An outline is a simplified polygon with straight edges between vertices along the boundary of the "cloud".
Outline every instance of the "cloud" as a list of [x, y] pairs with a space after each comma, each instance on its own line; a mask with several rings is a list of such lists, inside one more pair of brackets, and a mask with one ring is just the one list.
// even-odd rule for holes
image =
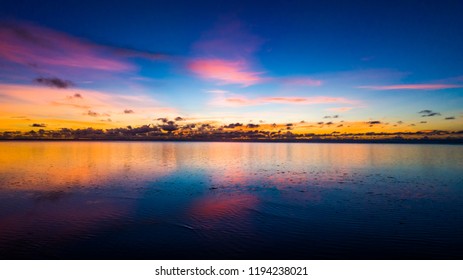
[[42, 123], [34, 123], [30, 126], [33, 127], [38, 127], [43, 128], [47, 126], [46, 124]]
[[245, 126], [248, 128], [257, 128], [261, 125], [257, 124], [254, 124], [250, 123]]
[[81, 94], [77, 93], [76, 92], [73, 96], [74, 98], [78, 98], [82, 99], [83, 97]]
[[370, 121], [366, 123], [372, 125], [381, 124], [381, 122], [379, 121]]
[[265, 97], [260, 99], [264, 102], [273, 103], [298, 103], [309, 104], [328, 103], [338, 102], [343, 103], [347, 101], [343, 98], [331, 97], [319, 96], [321, 97]]
[[445, 120], [455, 120], [455, 117], [453, 116], [449, 117], [446, 117]]
[[[72, 96], [76, 93], [74, 89], [67, 89], [51, 88], [33, 85], [20, 85], [4, 84], [0, 83], [0, 92], [8, 98], [0, 101], [0, 116], [6, 116], [23, 115], [27, 111], [27, 117], [32, 119], [36, 122], [46, 122], [49, 127], [56, 127], [62, 124], [68, 123], [71, 127], [95, 125], [102, 128], [102, 123], [94, 124], [95, 120], [90, 121], [88, 116], [93, 116], [98, 117], [93, 113], [100, 114], [100, 119], [107, 118], [104, 114], [112, 114], [112, 119], [113, 123], [121, 125], [132, 125], [145, 124], [151, 120], [154, 114], [165, 114], [165, 116], [174, 117], [180, 115], [176, 108], [162, 107], [159, 103], [150, 96], [133, 93], [129, 95], [117, 94], [112, 92], [98, 91], [86, 89], [79, 89], [79, 94], [85, 98], [76, 98]], [[7, 126], [13, 128], [20, 124], [24, 126], [25, 122], [19, 120], [14, 122], [2, 123], [2, 128], [6, 129]], [[129, 108], [138, 114], [122, 114], [123, 111]], [[121, 112], [119, 115], [113, 112]], [[45, 115], [47, 120], [43, 119]], [[88, 115], [89, 111], [93, 112]]]
[[[89, 105], [85, 105], [72, 103], [64, 102], [55, 101], [51, 101], [50, 104], [50, 105], [55, 106], [66, 106], [76, 108], [85, 109], [89, 109], [90, 107]], [[72, 96], [70, 99], [73, 99]], [[67, 98], [69, 99], [69, 97]]]
[[164, 59], [166, 55], [125, 48], [103, 45], [98, 44], [60, 32], [28, 23], [13, 21], [15, 22], [0, 22], [0, 58], [12, 62], [36, 68], [46, 66], [87, 69], [106, 71], [123, 71], [132, 70], [136, 67], [126, 59], [132, 57], [140, 57], [153, 60]]
[[[62, 89], [71, 87], [74, 85], [71, 81], [67, 80], [63, 80], [55, 77], [51, 78], [48, 78], [41, 77], [34, 79], [34, 82], [45, 85], [51, 87], [58, 88], [62, 88]], [[74, 97], [82, 97], [78, 94], [75, 94]]]
[[433, 112], [432, 110], [423, 110], [417, 113], [422, 114], [421, 117], [425, 117], [440, 116], [441, 114], [437, 112]]
[[64, 33], [59, 32], [29, 24], [21, 23], [4, 23], [0, 25], [0, 40], [2, 43], [0, 46], [0, 57], [9, 61], [26, 65], [34, 64], [70, 67], [112, 71], [120, 71], [134, 68], [128, 63], [104, 55], [104, 49], [97, 45], [68, 35]]
[[[278, 77], [264, 76], [265, 72], [252, 70], [249, 62], [243, 58], [235, 59], [211, 58], [196, 58], [190, 60], [187, 65], [187, 68], [201, 78], [216, 81], [220, 84], [238, 84], [245, 87], [264, 82], [274, 82], [292, 86], [321, 86], [323, 82], [319, 80], [308, 77]], [[220, 90], [209, 90], [210, 93], [225, 93], [228, 91]]]
[[243, 22], [232, 17], [222, 17], [211, 30], [204, 32], [199, 40], [193, 44], [192, 49], [194, 57], [187, 62], [187, 69], [201, 78], [209, 80], [214, 80], [221, 84], [236, 84], [244, 86], [254, 85], [263, 81], [262, 72], [258, 71], [252, 70], [251, 66], [252, 56], [261, 46], [263, 40], [249, 32]]
[[225, 125], [224, 128], [232, 128], [232, 129], [237, 127], [241, 127], [244, 125], [241, 123], [230, 123], [232, 124]]
[[352, 107], [337, 107], [335, 108], [330, 108], [326, 109], [329, 111], [338, 112], [345, 112], [349, 111], [353, 109]]
[[235, 60], [213, 59], [193, 59], [187, 65], [188, 69], [203, 79], [208, 79], [215, 80], [223, 84], [239, 84], [243, 86], [248, 86], [262, 82], [264, 78], [261, 77], [262, 72], [256, 72], [249, 69], [248, 63], [244, 60]]
[[339, 115], [333, 115], [331, 116], [324, 116], [323, 118], [327, 119], [330, 118], [339, 118]]
[[229, 91], [223, 90], [209, 90], [205, 92], [217, 94], [222, 94], [229, 93]]
[[96, 112], [89, 110], [88, 109], [87, 115], [94, 117], [100, 116], [100, 114]]
[[383, 86], [379, 85], [367, 86], [359, 86], [358, 88], [377, 90], [436, 90], [454, 88], [459, 88], [463, 87], [463, 85], [451, 84], [400, 84], [396, 85], [387, 85]]
[[354, 103], [354, 101], [349, 100], [345, 98], [339, 97], [318, 96], [312, 97], [271, 97], [249, 98], [242, 96], [236, 95], [231, 96], [221, 96], [213, 100], [212, 104], [222, 106], [253, 106], [267, 104], [283, 104], [306, 105], [316, 104], [339, 103]]
[[179, 116], [175, 118], [175, 121], [185, 121], [185, 119]]
[[261, 38], [251, 33], [243, 22], [232, 17], [224, 17], [210, 30], [202, 34], [201, 38], [192, 46], [194, 57], [187, 64], [187, 69], [204, 79], [215, 80], [222, 84], [238, 84], [246, 87], [256, 84], [270, 81], [289, 85], [300, 86], [320, 86], [323, 81], [307, 77], [272, 77], [264, 76], [264, 71], [256, 71], [254, 65], [256, 60], [254, 55], [265, 41]]
[[291, 78], [280, 78], [280, 79], [283, 83], [288, 85], [303, 86], [320, 86], [324, 83], [323, 82], [322, 80], [315, 79], [308, 77], [297, 77], [293, 78], [289, 77]]
[[160, 128], [170, 133], [173, 131], [178, 130], [179, 128], [179, 126], [173, 121], [166, 121], [168, 122], [164, 122], [164, 124], [160, 126]]
[[432, 110], [423, 110], [417, 113], [423, 114], [427, 114], [432, 113]]
[[132, 114], [135, 112], [133, 110], [129, 109], [125, 109], [124, 112], [124, 114]]

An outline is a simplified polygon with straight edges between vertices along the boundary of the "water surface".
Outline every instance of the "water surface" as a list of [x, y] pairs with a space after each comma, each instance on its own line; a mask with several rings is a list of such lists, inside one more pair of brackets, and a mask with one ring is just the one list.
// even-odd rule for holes
[[463, 259], [463, 146], [444, 145], [262, 143], [91, 142], [0, 142], [0, 258], [9, 259]]

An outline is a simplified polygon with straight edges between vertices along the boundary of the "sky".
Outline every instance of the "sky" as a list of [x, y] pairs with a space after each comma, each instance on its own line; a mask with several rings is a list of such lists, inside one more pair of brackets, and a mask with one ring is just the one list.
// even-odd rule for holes
[[463, 129], [463, 1], [200, 1], [46, 1], [2, 0], [0, 4], [0, 131], [17, 130], [73, 128], [108, 128], [144, 125], [157, 122], [159, 118], [174, 119], [179, 116], [186, 122], [225, 125], [231, 123], [298, 124], [302, 130], [322, 133], [334, 129], [324, 124], [336, 125], [337, 131], [348, 132], [382, 131], [386, 132], [440, 130], [456, 131]]

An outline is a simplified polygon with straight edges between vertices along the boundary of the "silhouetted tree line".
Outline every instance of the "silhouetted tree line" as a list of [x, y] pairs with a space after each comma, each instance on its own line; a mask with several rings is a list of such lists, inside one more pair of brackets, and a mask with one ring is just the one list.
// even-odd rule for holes
[[[182, 124], [163, 118], [159, 118], [160, 123], [156, 125], [152, 124], [135, 127], [129, 126], [120, 128], [102, 129], [89, 128], [79, 129], [62, 128], [58, 130], [47, 130], [43, 128], [36, 130], [33, 129], [27, 132], [13, 131], [0, 132], [0, 139], [7, 140], [39, 140], [43, 139], [70, 140], [183, 140], [216, 141], [250, 140], [261, 141], [296, 141], [319, 140], [344, 141], [381, 140], [389, 140], [398, 142], [403, 141], [420, 139], [424, 140], [437, 139], [462, 142], [463, 138], [463, 131], [444, 131], [440, 130], [412, 132], [387, 133], [383, 132], [351, 133], [343, 133], [336, 131], [326, 134], [304, 133], [293, 133], [293, 124], [286, 124], [286, 128], [278, 131], [270, 131], [259, 129], [261, 125], [255, 124], [250, 124], [234, 123], [217, 127], [213, 125], [205, 123], [199, 124], [194, 123]], [[32, 127], [44, 127], [44, 126], [30, 126]], [[178, 122], [184, 119], [177, 119]], [[277, 127], [274, 124], [272, 128]]]

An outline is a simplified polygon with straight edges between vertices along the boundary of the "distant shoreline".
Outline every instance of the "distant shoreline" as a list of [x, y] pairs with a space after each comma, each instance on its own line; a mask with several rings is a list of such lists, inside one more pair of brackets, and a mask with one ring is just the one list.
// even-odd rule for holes
[[201, 139], [88, 139], [82, 138], [84, 139], [0, 139], [0, 142], [202, 142], [209, 143], [213, 142], [222, 143], [313, 143], [354, 144], [438, 144], [463, 145], [463, 139], [389, 139], [367, 140], [368, 139], [350, 140], [347, 139], [343, 140], [319, 139], [314, 140], [304, 139], [299, 140], [297, 139], [292, 140], [290, 139], [271, 140], [265, 139], [213, 139], [209, 140]]

